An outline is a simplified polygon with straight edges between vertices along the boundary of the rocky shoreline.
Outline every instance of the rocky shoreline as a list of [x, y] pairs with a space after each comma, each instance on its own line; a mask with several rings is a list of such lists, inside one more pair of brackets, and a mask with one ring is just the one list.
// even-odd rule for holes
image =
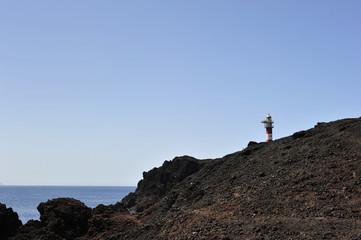
[[339, 120], [328, 123], [318, 123], [315, 127], [269, 143], [260, 143], [250, 142], [249, 146], [243, 150], [217, 159], [199, 160], [189, 156], [177, 157], [171, 161], [166, 161], [162, 166], [143, 173], [143, 178], [138, 184], [136, 191], [130, 194], [117, 204], [106, 206], [100, 205], [92, 209], [77, 200], [69, 198], [53, 199], [39, 205], [40, 221], [32, 220], [22, 226], [16, 213], [0, 203], [0, 240], [43, 239], [107, 239], [111, 240], [126, 239], [361, 239], [361, 118]]

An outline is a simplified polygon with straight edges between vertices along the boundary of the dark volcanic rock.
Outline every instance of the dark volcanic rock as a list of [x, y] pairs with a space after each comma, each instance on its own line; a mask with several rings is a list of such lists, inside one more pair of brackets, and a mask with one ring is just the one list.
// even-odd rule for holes
[[175, 185], [167, 193], [140, 215], [144, 223], [133, 230], [121, 233], [108, 239], [302, 239], [361, 239], [361, 118], [341, 120], [329, 123], [321, 123], [309, 130], [298, 132], [289, 137], [282, 138], [269, 143], [250, 144], [246, 149], [213, 161], [206, 165], [194, 174]]
[[12, 208], [6, 208], [6, 205], [2, 204], [0, 204], [0, 240], [4, 240], [9, 238], [10, 236], [14, 235], [17, 230], [22, 224], [18, 217], [18, 214], [15, 212], [13, 212]]
[[116, 233], [131, 229], [138, 225], [136, 220], [134, 216], [130, 215], [126, 207], [122, 203], [118, 202], [117, 204], [106, 206], [101, 204], [94, 208], [92, 212], [92, 216], [89, 220], [89, 229], [87, 234], [81, 239], [104, 239], [104, 234], [108, 235], [112, 233]]
[[79, 201], [71, 198], [59, 198], [57, 199], [49, 200], [48, 202], [39, 204], [38, 209], [41, 215], [39, 221], [32, 220], [20, 228], [12, 240], [26, 240], [30, 239], [45, 240], [51, 239], [52, 240], [76, 239], [80, 240], [93, 239], [104, 239], [104, 235], [114, 234], [120, 232], [131, 229], [137, 225], [135, 217], [131, 215], [123, 204], [119, 203], [107, 206], [101, 204], [92, 210]]
[[48, 239], [55, 240], [61, 240], [65, 239], [54, 232], [53, 231], [53, 230], [43, 224], [39, 221], [35, 220], [31, 220], [21, 227], [17, 233], [11, 240], [27, 240], [31, 239], [42, 240], [50, 240]]
[[183, 181], [187, 177], [199, 171], [204, 165], [208, 161], [201, 161], [189, 156], [184, 156], [182, 157], [177, 157], [170, 161], [165, 161], [161, 167], [152, 169], [148, 172], [143, 172], [143, 180], [139, 181], [138, 186], [135, 192], [128, 195], [122, 201], [127, 207], [137, 212], [141, 212], [149, 207], [171, 190], [175, 185]]
[[258, 143], [254, 141], [250, 141], [247, 146], [248, 147], [250, 147], [258, 144]]
[[[314, 128], [296, 133], [290, 136], [267, 143], [252, 143], [243, 150], [218, 159], [202, 161], [186, 156], [167, 161], [160, 167], [143, 174], [144, 179], [139, 182], [136, 192], [127, 196], [121, 203], [109, 206], [100, 205], [92, 211], [75, 200], [60, 200], [43, 204], [38, 210], [42, 213], [41, 222], [34, 221], [23, 226], [19, 232], [26, 232], [26, 226], [32, 224], [33, 231], [27, 232], [28, 236], [48, 236], [48, 239], [58, 239], [61, 235], [70, 239], [79, 235], [78, 240], [93, 239], [121, 240], [126, 239], [269, 239], [361, 239], [361, 118], [341, 120], [329, 123], [319, 123]], [[127, 213], [124, 205], [143, 212], [131, 215]], [[27, 239], [47, 239], [40, 237]]]
[[91, 209], [78, 200], [70, 198], [58, 198], [56, 199], [50, 200], [45, 203], [40, 203], [38, 207], [38, 211], [40, 212], [40, 217], [41, 223], [47, 227], [60, 236], [69, 239], [73, 239], [80, 236], [85, 234], [88, 230], [88, 221], [91, 216]]

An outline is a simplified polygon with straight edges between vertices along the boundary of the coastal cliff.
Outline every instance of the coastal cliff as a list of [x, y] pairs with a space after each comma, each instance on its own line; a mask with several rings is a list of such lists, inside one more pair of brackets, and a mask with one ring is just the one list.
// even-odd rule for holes
[[243, 150], [217, 159], [201, 160], [186, 156], [167, 161], [161, 166], [143, 174], [143, 178], [138, 184], [137, 190], [115, 205], [105, 206], [101, 205], [96, 208], [91, 209], [75, 199], [55, 199], [39, 205], [40, 221], [31, 221], [17, 229], [12, 239], [59, 239], [106, 239], [110, 240], [127, 239], [304, 239], [361, 239], [361, 118], [339, 120], [328, 123], [318, 123], [313, 129], [297, 132], [290, 136], [267, 143], [258, 143], [252, 142]]

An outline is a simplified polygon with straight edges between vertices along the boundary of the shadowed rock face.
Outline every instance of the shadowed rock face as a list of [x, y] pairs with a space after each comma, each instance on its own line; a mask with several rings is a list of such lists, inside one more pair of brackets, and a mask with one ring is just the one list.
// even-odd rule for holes
[[67, 239], [75, 238], [81, 236], [87, 232], [88, 228], [88, 221], [91, 216], [91, 209], [78, 200], [73, 199], [69, 198], [59, 198], [50, 200], [45, 203], [39, 203], [38, 210], [40, 214], [40, 221], [58, 235]]
[[92, 216], [89, 220], [89, 228], [88, 232], [82, 239], [86, 240], [87, 239], [104, 239], [104, 235], [109, 235], [124, 231], [124, 230], [128, 230], [138, 225], [137, 220], [136, 222], [135, 216], [129, 214], [128, 210], [121, 202], [115, 203], [117, 204], [106, 206], [101, 204], [94, 208], [92, 212]]
[[104, 239], [104, 234], [108, 234], [121, 232], [126, 229], [130, 229], [137, 225], [137, 223], [134, 216], [130, 215], [125, 206], [119, 202], [118, 204], [108, 206], [100, 205], [93, 209], [86, 206], [78, 200], [70, 198], [58, 198], [39, 204], [38, 209], [40, 213], [40, 221], [31, 220], [20, 228], [12, 239], [13, 240], [27, 240], [31, 239], [44, 240], [50, 240], [93, 239]]
[[16, 234], [13, 238], [9, 238], [12, 240], [27, 240], [31, 239], [42, 240], [49, 240], [47, 239], [55, 240], [63, 240], [64, 238], [55, 233], [53, 230], [43, 224], [39, 221], [35, 220], [31, 220], [26, 223], [26, 224], [19, 228], [18, 232]]
[[2, 204], [0, 204], [0, 240], [4, 240], [9, 238], [10, 236], [14, 235], [17, 230], [22, 224], [18, 217], [18, 214], [15, 212], [13, 212], [12, 208], [6, 208], [6, 205]]
[[88, 221], [91, 216], [91, 209], [78, 200], [70, 198], [59, 198], [44, 202], [39, 204], [38, 209], [40, 216], [40, 221], [31, 220], [19, 229], [16, 236], [11, 239], [15, 240], [36, 239], [44, 240], [49, 239], [59, 240], [66, 239], [75, 239], [87, 233], [88, 229]]
[[125, 197], [122, 201], [128, 208], [137, 212], [142, 212], [171, 190], [176, 185], [183, 181], [187, 177], [199, 171], [206, 163], [206, 161], [201, 161], [189, 156], [184, 156], [182, 157], [177, 157], [170, 161], [165, 161], [161, 167], [153, 169], [148, 172], [143, 172], [143, 179], [139, 181], [138, 186], [135, 193], [132, 193]]

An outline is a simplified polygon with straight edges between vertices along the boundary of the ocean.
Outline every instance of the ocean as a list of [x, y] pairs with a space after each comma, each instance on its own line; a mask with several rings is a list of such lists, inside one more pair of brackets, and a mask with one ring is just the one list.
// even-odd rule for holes
[[18, 213], [19, 218], [24, 225], [30, 219], [38, 220], [40, 216], [39, 212], [36, 210], [40, 202], [45, 202], [50, 199], [62, 197], [71, 197], [79, 200], [89, 207], [93, 208], [100, 204], [108, 205], [113, 204], [119, 201], [128, 194], [135, 191], [136, 187], [128, 186], [0, 186], [0, 203], [6, 204], [7, 208], [11, 207], [14, 211]]

